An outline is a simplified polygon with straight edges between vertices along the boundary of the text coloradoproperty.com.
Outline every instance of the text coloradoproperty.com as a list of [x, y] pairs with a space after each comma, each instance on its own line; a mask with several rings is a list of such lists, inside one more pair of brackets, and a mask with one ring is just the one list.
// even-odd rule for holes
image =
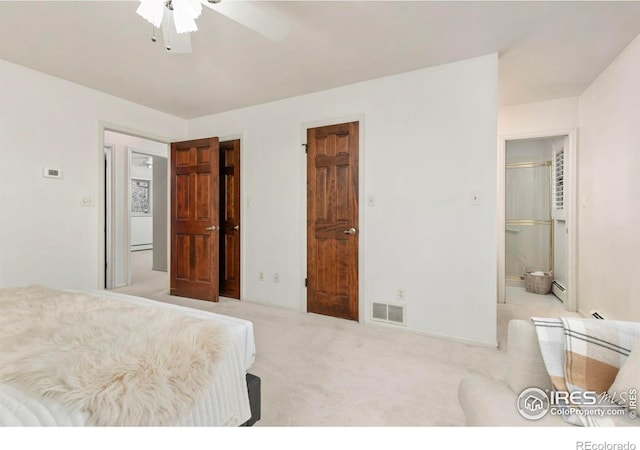
[[624, 409], [619, 408], [613, 409], [591, 408], [587, 409], [571, 407], [552, 407], [549, 412], [552, 415], [560, 415], [567, 416], [571, 415], [594, 416], [598, 416], [602, 417], [607, 416], [623, 416], [628, 412]]

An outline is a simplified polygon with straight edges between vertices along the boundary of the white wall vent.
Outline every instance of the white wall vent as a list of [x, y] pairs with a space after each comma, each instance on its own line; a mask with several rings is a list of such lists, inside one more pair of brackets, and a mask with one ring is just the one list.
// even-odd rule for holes
[[597, 310], [593, 310], [590, 312], [590, 316], [593, 318], [603, 320], [607, 320], [607, 318], [603, 312]]
[[406, 325], [406, 309], [404, 305], [373, 302], [372, 305], [372, 319], [378, 321], [398, 325]]

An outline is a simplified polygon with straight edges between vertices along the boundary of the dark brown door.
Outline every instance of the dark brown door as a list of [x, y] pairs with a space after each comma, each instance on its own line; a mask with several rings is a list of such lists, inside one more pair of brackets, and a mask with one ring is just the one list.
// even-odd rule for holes
[[220, 257], [219, 261], [220, 295], [231, 298], [240, 299], [240, 140], [220, 142]]
[[218, 137], [192, 141], [173, 143], [171, 147], [171, 258], [170, 294], [174, 295], [218, 302], [218, 260], [219, 238], [218, 230], [219, 220], [219, 149]]
[[358, 320], [358, 127], [358, 122], [309, 129], [307, 133], [307, 311], [353, 320]]

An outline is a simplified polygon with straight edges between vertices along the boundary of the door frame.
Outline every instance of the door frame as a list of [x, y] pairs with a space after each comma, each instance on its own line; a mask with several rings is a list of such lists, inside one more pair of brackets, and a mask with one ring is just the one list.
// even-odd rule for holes
[[243, 271], [244, 270], [246, 257], [245, 252], [246, 245], [241, 244], [244, 242], [246, 225], [245, 221], [246, 209], [246, 202], [244, 194], [247, 190], [245, 185], [246, 181], [243, 172], [245, 164], [245, 157], [243, 149], [244, 143], [244, 136], [242, 132], [237, 134], [229, 135], [219, 137], [219, 143], [236, 140], [239, 140], [240, 162], [240, 231], [240, 268], [240, 284], [239, 301], [244, 301], [243, 293], [245, 292], [246, 277]]
[[[180, 138], [174, 138], [156, 135], [152, 133], [130, 128], [120, 124], [115, 124], [110, 122], [98, 121], [98, 154], [97, 181], [98, 183], [97, 194], [98, 232], [97, 272], [96, 285], [99, 289], [105, 286], [106, 280], [104, 267], [106, 259], [105, 249], [106, 233], [104, 225], [106, 220], [105, 211], [105, 167], [104, 152], [105, 142], [104, 137], [105, 131], [109, 131], [141, 138], [152, 140], [169, 145], [173, 142], [180, 140]], [[167, 220], [170, 220], [170, 187], [168, 182], [167, 196], [168, 202], [168, 209]], [[171, 231], [169, 228], [167, 238], [167, 246], [168, 258], [170, 258], [170, 243]], [[168, 164], [168, 171], [167, 176], [170, 177], [170, 167]], [[167, 280], [167, 293], [169, 289], [169, 277]]]
[[566, 310], [574, 312], [578, 311], [577, 274], [577, 221], [578, 217], [577, 210], [578, 199], [577, 184], [578, 175], [577, 170], [577, 128], [564, 129], [500, 136], [498, 152], [497, 209], [497, 238], [498, 246], [497, 250], [498, 272], [498, 303], [506, 303], [506, 276], [505, 272], [506, 266], [505, 262], [506, 256], [506, 240], [504, 226], [506, 218], [506, 146], [508, 141], [541, 138], [547, 138], [567, 136], [568, 142], [565, 152], [565, 166], [567, 170], [565, 181], [569, 195], [565, 197], [565, 203], [568, 234], [567, 239], [567, 269], [568, 275], [567, 298], [564, 305]]
[[105, 229], [104, 232], [104, 248], [105, 254], [103, 267], [105, 271], [104, 278], [104, 288], [113, 290], [115, 281], [114, 266], [113, 262], [115, 253], [114, 243], [115, 217], [113, 213], [114, 209], [114, 197], [113, 192], [115, 173], [113, 169], [114, 163], [114, 144], [108, 143], [103, 144], [104, 154], [103, 170], [105, 177], [102, 195], [105, 202], [103, 209]]
[[307, 276], [307, 161], [305, 149], [307, 144], [307, 129], [353, 122], [359, 122], [358, 177], [358, 187], [359, 191], [358, 208], [358, 323], [368, 322], [369, 310], [367, 303], [364, 279], [365, 269], [366, 213], [364, 197], [366, 199], [365, 190], [365, 118], [364, 114], [300, 123], [300, 150], [301, 156], [300, 160], [301, 186], [301, 209], [300, 228], [301, 232], [300, 287], [300, 311], [307, 312], [307, 289], [304, 282]]

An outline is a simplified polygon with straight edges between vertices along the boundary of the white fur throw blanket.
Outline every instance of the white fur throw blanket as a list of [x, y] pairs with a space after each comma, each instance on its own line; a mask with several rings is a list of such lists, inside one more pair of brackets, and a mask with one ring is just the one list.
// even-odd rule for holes
[[160, 426], [173, 424], [180, 415], [187, 412], [208, 389], [214, 373], [216, 363], [224, 346], [224, 333], [215, 323], [156, 308], [140, 306], [87, 294], [53, 290], [38, 286], [0, 289], [0, 381], [15, 386], [28, 393], [55, 400], [70, 410], [80, 409], [88, 413], [90, 425], [113, 426]]

